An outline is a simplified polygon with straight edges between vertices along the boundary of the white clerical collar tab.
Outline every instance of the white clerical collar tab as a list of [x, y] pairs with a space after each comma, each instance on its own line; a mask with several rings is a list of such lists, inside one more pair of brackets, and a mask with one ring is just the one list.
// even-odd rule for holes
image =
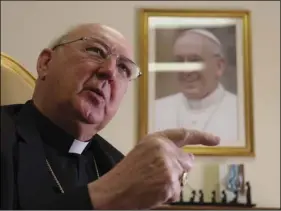
[[72, 153], [81, 154], [89, 143], [90, 142], [85, 142], [77, 140], [73, 140], [75, 141], [72, 143], [72, 145], [69, 150], [69, 153]]

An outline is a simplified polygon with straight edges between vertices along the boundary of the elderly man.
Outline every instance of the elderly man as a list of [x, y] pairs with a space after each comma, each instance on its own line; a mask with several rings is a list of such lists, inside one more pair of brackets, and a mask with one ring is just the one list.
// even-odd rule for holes
[[237, 139], [238, 134], [237, 127], [237, 100], [235, 95], [225, 90], [219, 81], [225, 70], [225, 60], [220, 41], [210, 31], [199, 29], [193, 29], [182, 32], [176, 40], [174, 44], [173, 51], [177, 62], [185, 62], [188, 64], [192, 64], [195, 69], [191, 69], [191, 66], [187, 66], [188, 69], [178, 72], [178, 80], [181, 88], [181, 92], [173, 95], [162, 98], [157, 100], [155, 109], [156, 117], [156, 130], [161, 130], [169, 128], [176, 128], [181, 127], [200, 130], [212, 133], [220, 137], [222, 145], [234, 144]]
[[132, 60], [132, 52], [129, 45], [120, 33], [109, 27], [97, 24], [81, 24], [64, 35], [50, 48], [46, 48], [40, 53], [37, 63], [38, 77], [33, 98], [24, 105], [10, 105], [1, 108], [1, 209], [8, 209], [147, 209], [166, 203], [178, 200], [181, 188], [193, 163], [193, 156], [180, 148], [184, 145], [191, 144], [216, 145], [220, 139], [209, 134], [184, 129], [163, 131], [148, 135], [124, 157], [121, 153], [97, 134], [114, 116], [127, 89], [129, 82], [140, 75], [139, 69]]

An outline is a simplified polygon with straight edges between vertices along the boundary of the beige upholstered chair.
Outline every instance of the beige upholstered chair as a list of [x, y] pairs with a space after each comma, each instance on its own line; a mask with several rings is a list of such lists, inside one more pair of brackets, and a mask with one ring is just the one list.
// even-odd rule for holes
[[1, 52], [1, 105], [24, 103], [32, 97], [33, 91], [35, 84], [35, 77], [30, 74], [26, 69], [12, 58], [4, 53]]

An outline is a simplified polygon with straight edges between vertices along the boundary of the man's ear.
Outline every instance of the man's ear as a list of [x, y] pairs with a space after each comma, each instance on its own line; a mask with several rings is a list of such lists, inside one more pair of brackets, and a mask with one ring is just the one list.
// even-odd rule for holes
[[219, 58], [217, 62], [217, 66], [218, 68], [217, 73], [217, 77], [219, 78], [224, 74], [226, 66], [226, 60], [223, 58]]
[[37, 61], [37, 71], [39, 79], [40, 79], [44, 80], [47, 74], [48, 74], [48, 70], [49, 62], [50, 62], [52, 57], [52, 52], [54, 52], [50, 49], [46, 48], [47, 49], [43, 49], [40, 54]]

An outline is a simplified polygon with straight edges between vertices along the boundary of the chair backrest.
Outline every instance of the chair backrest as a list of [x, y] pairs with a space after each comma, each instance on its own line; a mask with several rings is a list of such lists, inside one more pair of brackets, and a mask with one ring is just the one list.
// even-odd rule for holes
[[30, 73], [21, 65], [11, 57], [6, 54], [1, 52], [1, 105], [24, 103], [28, 100], [31, 99], [35, 85], [35, 77]]

